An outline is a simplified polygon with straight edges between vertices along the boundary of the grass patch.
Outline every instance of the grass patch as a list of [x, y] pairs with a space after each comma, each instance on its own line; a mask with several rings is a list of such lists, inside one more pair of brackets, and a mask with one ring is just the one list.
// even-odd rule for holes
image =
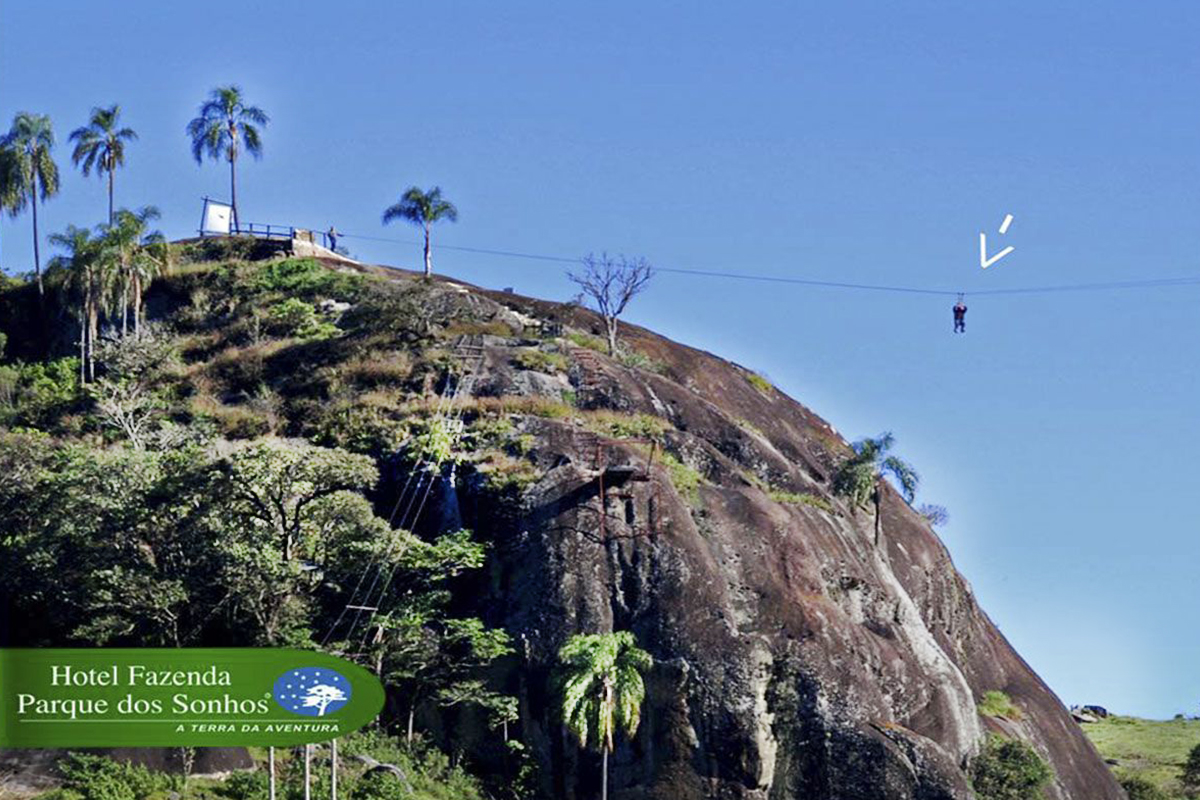
[[668, 452], [662, 451], [659, 455], [660, 461], [667, 470], [672, 484], [675, 488], [690, 504], [695, 505], [699, 503], [699, 488], [705, 481], [700, 472], [684, 463]]
[[568, 332], [565, 337], [575, 345], [601, 353], [607, 353], [607, 345], [604, 339], [599, 337], [579, 332]]
[[1120, 777], [1139, 777], [1148, 781], [1172, 797], [1183, 797], [1185, 792], [1177, 779], [1190, 750], [1200, 743], [1200, 720], [1178, 719], [1161, 721], [1114, 715], [1096, 722], [1081, 724], [1081, 728], [1104, 758], [1118, 761], [1113, 770]]
[[667, 364], [663, 361], [657, 360], [637, 351], [623, 351], [618, 355], [617, 360], [624, 366], [635, 369], [639, 369], [652, 372], [658, 374], [665, 374], [668, 370]]
[[983, 698], [976, 708], [981, 716], [1006, 718], [1013, 720], [1018, 720], [1022, 718], [1023, 714], [1006, 693], [996, 690], [991, 690], [984, 693]]
[[803, 505], [815, 508], [832, 515], [835, 511], [831, 503], [824, 498], [810, 493], [798, 493], [780, 489], [771, 489], [767, 492], [773, 501], [790, 505]]
[[450, 324], [443, 331], [443, 336], [450, 338], [462, 336], [488, 335], [509, 338], [513, 337], [516, 333], [509, 325], [499, 321], [482, 322], [478, 321], [459, 321]]
[[671, 426], [665, 419], [646, 413], [630, 414], [605, 410], [581, 412], [584, 426], [590, 430], [605, 436], [621, 439], [660, 439]]
[[569, 361], [566, 356], [560, 353], [552, 353], [530, 348], [521, 350], [511, 358], [512, 363], [523, 369], [552, 374], [564, 372], [569, 368]]
[[758, 391], [763, 394], [769, 396], [773, 394], [775, 389], [772, 383], [765, 377], [757, 373], [749, 373], [746, 377], [747, 381]]

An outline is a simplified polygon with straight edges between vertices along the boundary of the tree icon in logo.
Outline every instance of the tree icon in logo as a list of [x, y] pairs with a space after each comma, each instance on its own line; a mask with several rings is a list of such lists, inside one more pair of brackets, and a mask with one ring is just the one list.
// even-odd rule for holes
[[290, 670], [276, 680], [273, 691], [274, 698], [281, 707], [290, 712], [307, 716], [321, 717], [337, 711], [349, 702], [352, 689], [349, 681], [342, 674], [327, 668], [308, 667]]

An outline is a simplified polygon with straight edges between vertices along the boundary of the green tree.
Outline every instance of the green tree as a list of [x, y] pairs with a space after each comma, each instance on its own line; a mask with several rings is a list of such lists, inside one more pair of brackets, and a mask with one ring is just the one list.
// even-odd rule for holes
[[582, 746], [587, 746], [593, 740], [603, 755], [601, 800], [607, 799], [607, 769], [609, 753], [614, 749], [614, 735], [619, 729], [631, 738], [636, 732], [645, 695], [645, 689], [642, 673], [652, 666], [652, 657], [637, 646], [636, 639], [630, 631], [599, 634], [583, 634], [572, 636], [558, 653], [566, 668], [562, 694], [562, 713], [567, 726], [577, 735]]
[[14, 149], [10, 146], [0, 146], [0, 213], [5, 213], [14, 218], [24, 209], [27, 198], [22, 189], [22, 182], [20, 178], [19, 160]]
[[55, 142], [50, 116], [21, 111], [15, 116], [10, 130], [0, 142], [0, 147], [10, 149], [16, 162], [17, 191], [28, 199], [32, 212], [35, 274], [40, 297], [45, 295], [41, 270], [38, 225], [38, 199], [44, 202], [59, 191], [59, 172], [51, 154]]
[[192, 154], [199, 165], [206, 155], [215, 161], [225, 157], [229, 164], [233, 230], [237, 232], [239, 223], [236, 188], [236, 164], [242, 148], [256, 158], [260, 158], [262, 151], [261, 129], [269, 123], [269, 116], [258, 107], [247, 105], [241, 90], [236, 84], [213, 89], [208, 100], [200, 106], [198, 116], [188, 123], [187, 132], [192, 141]]
[[890, 454], [895, 439], [889, 431], [874, 438], [865, 438], [852, 444], [854, 454], [843, 462], [834, 477], [833, 488], [836, 493], [850, 499], [856, 507], [864, 507], [869, 499], [875, 505], [875, 545], [879, 544], [881, 533], [881, 482], [885, 475], [890, 475], [897, 481], [906, 500], [911, 503], [914, 499], [919, 482], [919, 475], [911, 465], [898, 457]]
[[403, 220], [422, 228], [424, 235], [424, 273], [427, 278], [432, 274], [431, 247], [431, 228], [433, 224], [442, 220], [453, 222], [457, 221], [458, 213], [455, 206], [443, 198], [441, 188], [436, 186], [424, 193], [419, 187], [413, 186], [406, 190], [398, 202], [384, 210], [382, 219], [384, 224], [397, 220]]
[[72, 162], [80, 168], [86, 178], [94, 168], [97, 176], [107, 176], [108, 206], [108, 225], [114, 225], [114, 178], [116, 169], [124, 164], [126, 143], [137, 140], [137, 133], [130, 127], [120, 127], [120, 107], [115, 104], [107, 108], [93, 108], [88, 124], [73, 131], [68, 138], [76, 144], [72, 153]]
[[1053, 773], [1044, 760], [1028, 745], [1020, 741], [991, 734], [987, 739], [983, 750], [971, 765], [971, 781], [979, 800], [1039, 800], [1043, 797], [1041, 789], [1050, 779]]
[[1179, 779], [1185, 790], [1190, 796], [1200, 792], [1200, 743], [1191, 749], [1180, 773]]
[[150, 222], [160, 218], [160, 213], [155, 206], [147, 206], [135, 212], [125, 209], [118, 210], [115, 215], [115, 222], [105, 230], [104, 240], [110, 267], [109, 278], [110, 306], [120, 305], [122, 320], [122, 334], [127, 333], [130, 310], [133, 318], [133, 330], [138, 332], [141, 322], [144, 292], [153, 278], [168, 270], [169, 248], [161, 232], [149, 230]]
[[101, 282], [99, 272], [102, 241], [93, 237], [88, 229], [70, 225], [63, 233], [53, 234], [49, 237], [50, 242], [65, 251], [65, 255], [56, 257], [50, 264], [49, 270], [59, 270], [65, 273], [67, 286], [75, 290], [79, 297], [80, 340], [80, 382], [94, 378], [94, 353], [97, 328], [99, 297]]

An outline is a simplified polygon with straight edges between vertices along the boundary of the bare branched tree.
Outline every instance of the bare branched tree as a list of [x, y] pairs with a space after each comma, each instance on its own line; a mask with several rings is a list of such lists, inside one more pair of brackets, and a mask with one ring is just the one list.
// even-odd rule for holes
[[582, 272], [567, 272], [570, 279], [581, 287], [583, 294], [592, 300], [605, 322], [608, 353], [614, 357], [617, 353], [617, 341], [618, 319], [630, 301], [644, 289], [655, 273], [651, 265], [645, 258], [628, 259], [624, 255], [614, 258], [603, 252], [599, 257], [591, 253], [582, 259]]

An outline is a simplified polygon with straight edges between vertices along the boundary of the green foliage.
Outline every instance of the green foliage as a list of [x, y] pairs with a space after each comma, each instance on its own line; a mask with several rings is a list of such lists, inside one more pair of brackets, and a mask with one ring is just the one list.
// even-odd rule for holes
[[598, 634], [580, 634], [572, 636], [560, 650], [559, 658], [563, 663], [561, 712], [566, 725], [577, 737], [582, 746], [594, 745], [597, 750], [613, 751], [615, 734], [620, 731], [631, 737], [636, 733], [640, 720], [641, 706], [646, 694], [642, 674], [651, 668], [653, 660], [649, 653], [639, 648], [633, 633], [626, 631]]
[[461, 422], [440, 416], [431, 418], [425, 421], [419, 433], [415, 435], [410, 443], [410, 453], [412, 458], [422, 460], [434, 467], [455, 460], [455, 446], [460, 434]]
[[217, 790], [218, 794], [231, 800], [265, 800], [269, 795], [268, 775], [260, 771], [240, 771], [232, 773]]
[[699, 503], [699, 486], [705, 482], [703, 476], [695, 469], [684, 463], [670, 453], [663, 451], [659, 456], [662, 463], [667, 470], [672, 484], [679, 493], [692, 504]]
[[1045, 761], [1028, 745], [1020, 741], [990, 734], [981, 753], [971, 764], [971, 781], [979, 800], [1042, 800], [1041, 788], [1051, 779], [1053, 773]]
[[639, 369], [660, 374], [665, 374], [669, 371], [666, 363], [634, 350], [622, 350], [617, 357], [618, 362], [627, 367], [635, 369]]
[[770, 396], [775, 392], [775, 388], [769, 380], [760, 374], [751, 372], [746, 375], [746, 379], [756, 390], [765, 395]]
[[885, 432], [878, 437], [862, 439], [852, 445], [854, 453], [841, 464], [833, 479], [833, 488], [836, 493], [850, 499], [856, 506], [863, 507], [875, 495], [877, 484], [884, 474], [889, 474], [895, 478], [906, 500], [912, 503], [919, 481], [919, 476], [911, 465], [895, 456], [888, 454], [894, 443], [892, 434]]
[[607, 353], [607, 345], [603, 338], [575, 331], [570, 331], [566, 333], [566, 338], [575, 345], [601, 353]]
[[830, 514], [834, 514], [834, 508], [825, 498], [809, 493], [797, 493], [780, 489], [770, 489], [768, 493], [772, 500], [780, 503], [794, 505], [806, 505], [820, 510]]
[[79, 380], [79, 359], [71, 357], [52, 361], [27, 364], [0, 365], [0, 423], [12, 426], [23, 425], [27, 426], [50, 427], [63, 415], [77, 408], [83, 398]]
[[181, 778], [164, 773], [151, 772], [144, 767], [115, 761], [107, 757], [72, 753], [58, 763], [59, 769], [63, 776], [63, 787], [78, 793], [84, 800], [144, 800], [157, 792], [166, 792], [179, 788]]
[[1171, 800], [1169, 794], [1147, 779], [1135, 776], [1125, 776], [1119, 781], [1128, 796], [1128, 800]]
[[1185, 791], [1191, 794], [1200, 791], [1200, 743], [1190, 749], [1179, 775], [1179, 780]]
[[1019, 721], [1024, 715], [1005, 692], [996, 690], [990, 690], [985, 692], [981, 701], [977, 706], [977, 710], [980, 715], [988, 717], [1000, 717]]
[[295, 297], [290, 297], [269, 307], [266, 313], [269, 330], [276, 335], [293, 336], [305, 339], [322, 339], [334, 336], [340, 332], [337, 326], [323, 319], [311, 304]]
[[519, 351], [512, 359], [513, 363], [523, 369], [547, 373], [555, 373], [567, 371], [569, 364], [567, 357], [559, 353], [553, 353], [531, 348], [526, 348]]
[[279, 293], [288, 297], [312, 300], [322, 298], [350, 301], [356, 299], [363, 289], [363, 279], [359, 276], [331, 270], [312, 258], [291, 258], [266, 262], [256, 266], [249, 281], [249, 288], [262, 293]]
[[667, 420], [651, 414], [642, 413], [630, 414], [606, 410], [589, 411], [582, 416], [583, 422], [588, 429], [609, 437], [623, 439], [638, 439], [661, 440], [665, 433], [671, 426]]

